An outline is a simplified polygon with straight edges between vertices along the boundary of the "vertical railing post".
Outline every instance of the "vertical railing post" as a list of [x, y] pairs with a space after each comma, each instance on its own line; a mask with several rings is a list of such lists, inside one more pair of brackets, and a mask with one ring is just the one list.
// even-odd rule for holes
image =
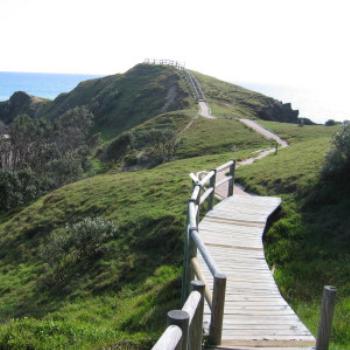
[[214, 173], [210, 180], [210, 188], [213, 188], [213, 190], [209, 197], [208, 202], [208, 209], [211, 210], [213, 209], [215, 196], [215, 195], [216, 177], [217, 173], [216, 169], [213, 169]]
[[190, 239], [189, 218], [189, 214], [187, 209], [187, 217], [185, 230], [184, 243], [184, 258], [183, 269], [182, 284], [181, 303], [183, 304], [185, 301], [188, 295], [188, 284], [190, 272], [189, 270], [190, 268], [189, 249], [190, 243]]
[[225, 296], [226, 286], [226, 276], [223, 274], [218, 274], [214, 276], [214, 284], [212, 302], [211, 319], [209, 333], [209, 339], [212, 345], [220, 345], [222, 336], [222, 330], [224, 314]]
[[181, 345], [177, 348], [180, 350], [188, 350], [189, 334], [189, 315], [187, 312], [180, 310], [173, 310], [168, 312], [167, 317], [168, 322], [168, 326], [172, 325], [176, 325], [177, 326], [181, 329], [182, 333], [182, 338]]
[[229, 170], [229, 174], [231, 177], [228, 184], [228, 197], [233, 195], [234, 189], [234, 180], [235, 172], [236, 162], [234, 159], [232, 163], [230, 166]]
[[192, 290], [197, 291], [201, 294], [201, 298], [200, 302], [198, 306], [190, 327], [190, 350], [202, 350], [203, 336], [203, 323], [204, 301], [204, 294], [205, 286], [203, 282], [197, 280], [191, 282]]
[[318, 331], [318, 335], [316, 343], [316, 350], [328, 350], [332, 325], [336, 296], [336, 288], [331, 286], [325, 286], [323, 290], [323, 294], [321, 308], [320, 322]]
[[193, 279], [194, 281], [195, 275], [194, 270], [193, 270], [191, 262], [192, 258], [196, 257], [197, 255], [197, 247], [195, 243], [192, 238], [192, 231], [197, 231], [197, 228], [190, 227], [189, 230], [189, 254], [188, 252], [189, 260], [188, 264], [189, 268], [189, 272], [187, 286], [187, 296], [189, 295], [190, 291], [190, 284]]

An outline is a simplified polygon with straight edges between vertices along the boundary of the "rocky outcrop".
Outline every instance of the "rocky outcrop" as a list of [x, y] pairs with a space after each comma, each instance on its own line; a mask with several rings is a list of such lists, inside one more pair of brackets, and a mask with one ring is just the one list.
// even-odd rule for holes
[[257, 109], [257, 113], [260, 118], [265, 120], [269, 120], [282, 122], [295, 123], [299, 122], [298, 116], [300, 111], [296, 110], [293, 110], [290, 103], [283, 103], [279, 101], [271, 99], [271, 102]]
[[11, 96], [9, 100], [0, 103], [0, 119], [3, 123], [8, 124], [12, 122], [18, 115], [25, 114], [29, 115], [31, 117], [36, 117], [40, 112], [40, 111], [49, 101], [44, 99], [32, 96], [22, 91], [18, 91]]

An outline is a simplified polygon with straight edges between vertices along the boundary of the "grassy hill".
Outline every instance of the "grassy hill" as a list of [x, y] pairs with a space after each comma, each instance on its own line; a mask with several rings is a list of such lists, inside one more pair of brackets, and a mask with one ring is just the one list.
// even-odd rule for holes
[[194, 102], [188, 88], [184, 83], [179, 72], [174, 68], [170, 67], [139, 64], [125, 73], [86, 81], [81, 83], [69, 93], [59, 95], [42, 114], [50, 118], [54, 118], [74, 107], [83, 105], [88, 106], [89, 110], [94, 113], [96, 120], [96, 131], [100, 131], [105, 138], [115, 137], [122, 132], [142, 122], [163, 112], [183, 109], [192, 106]]
[[[201, 119], [182, 74], [170, 67], [139, 65], [124, 74], [83, 82], [75, 89], [46, 104], [40, 114], [53, 118], [74, 107], [86, 105], [96, 118], [95, 131], [102, 132], [106, 147], [126, 133], [131, 135], [134, 143], [133, 153], [139, 154], [154, 146], [148, 136], [154, 130], [171, 130], [176, 137], [177, 145], [173, 160], [153, 168], [118, 173], [118, 162], [112, 172], [90, 177], [63, 187], [44, 196], [27, 206], [0, 216], [0, 349], [149, 349], [164, 328], [166, 313], [169, 309], [179, 307], [179, 298], [183, 248], [182, 244], [186, 205], [191, 186], [188, 172], [210, 169], [229, 160], [246, 158], [259, 149], [268, 147], [270, 143], [237, 121], [237, 117], [296, 121], [296, 114], [287, 106], [260, 94], [196, 73], [217, 120]], [[275, 266], [275, 276], [284, 295], [293, 305], [312, 330], [316, 329], [320, 293], [324, 283], [333, 283], [339, 287], [340, 300], [337, 307], [333, 350], [345, 350], [350, 341], [349, 328], [349, 252], [348, 189], [324, 188], [320, 182], [319, 173], [336, 127], [304, 126], [260, 120], [264, 126], [279, 133], [290, 142], [291, 146], [250, 166], [238, 168], [239, 181], [256, 193], [281, 195], [283, 199], [282, 212], [266, 237], [266, 252], [270, 264]], [[71, 228], [88, 218], [102, 218], [113, 224], [115, 232], [99, 243], [99, 247], [92, 252], [83, 247], [95, 247], [93, 237], [79, 244]], [[74, 243], [67, 246], [62, 245], [62, 238]]]
[[[0, 316], [3, 322], [0, 326], [0, 345], [10, 349], [91, 349], [120, 345], [122, 349], [148, 349], [155, 340], [164, 325], [166, 311], [179, 305], [180, 279], [182, 259], [182, 240], [186, 203], [191, 186], [188, 172], [211, 168], [226, 161], [230, 158], [248, 156], [246, 152], [214, 155], [175, 161], [153, 169], [129, 173], [101, 175], [69, 185], [47, 195], [21, 211], [2, 220], [0, 227], [0, 282]], [[63, 275], [54, 276], [55, 265], [50, 264], [42, 253], [49, 248], [54, 236], [63, 232], [68, 224], [87, 217], [102, 216], [114, 221], [118, 227], [117, 236], [104, 244], [102, 253], [75, 261], [63, 260]]]
[[298, 111], [293, 110], [289, 103], [285, 104], [272, 98], [268, 97], [264, 95], [227, 82], [222, 81], [196, 72], [193, 72], [201, 84], [205, 95], [211, 103], [214, 115], [224, 115], [239, 118], [258, 118], [266, 120], [271, 120], [283, 122], [298, 123]]

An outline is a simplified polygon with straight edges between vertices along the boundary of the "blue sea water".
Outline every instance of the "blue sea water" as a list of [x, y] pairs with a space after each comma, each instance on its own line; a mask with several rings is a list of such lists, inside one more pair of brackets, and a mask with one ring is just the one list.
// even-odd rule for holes
[[24, 91], [31, 95], [50, 99], [54, 99], [58, 95], [63, 92], [68, 92], [74, 88], [79, 82], [97, 77], [93, 75], [71, 74], [34, 73], [1, 72], [0, 73], [0, 101], [6, 100], [16, 91]]

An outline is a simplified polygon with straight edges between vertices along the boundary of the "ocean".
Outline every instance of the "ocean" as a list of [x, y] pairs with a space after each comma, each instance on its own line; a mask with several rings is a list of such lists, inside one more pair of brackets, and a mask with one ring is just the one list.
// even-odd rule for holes
[[74, 88], [79, 82], [97, 77], [93, 75], [71, 74], [32, 73], [1, 72], [0, 72], [0, 101], [6, 100], [16, 91], [24, 91], [31, 95], [42, 97], [50, 99], [54, 99], [58, 95], [63, 92], [68, 92]]

